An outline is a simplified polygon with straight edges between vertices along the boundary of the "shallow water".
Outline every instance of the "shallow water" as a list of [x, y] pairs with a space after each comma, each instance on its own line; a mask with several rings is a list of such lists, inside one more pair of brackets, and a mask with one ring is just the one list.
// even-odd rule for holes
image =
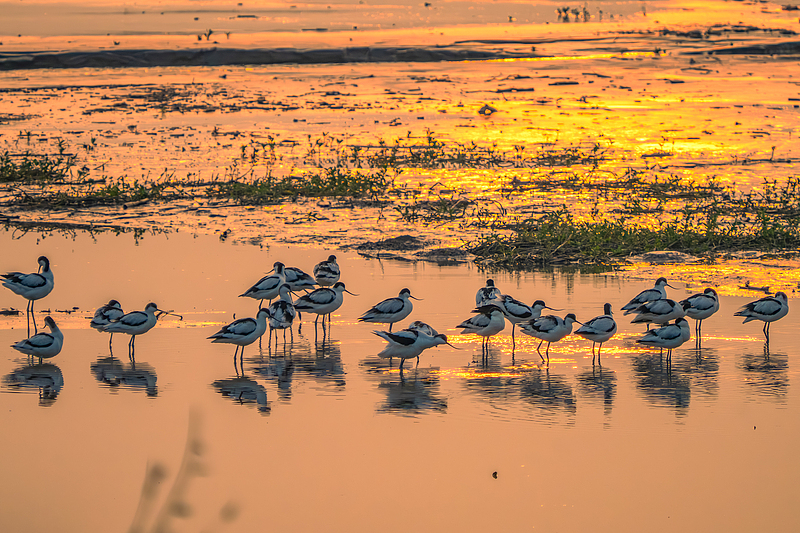
[[[37, 307], [78, 312], [52, 314], [65, 331], [65, 348], [56, 358], [32, 369], [12, 348], [0, 348], [2, 445], [0, 530], [127, 530], [139, 509], [145, 525], [157, 520], [175, 530], [222, 530], [243, 527], [317, 531], [494, 530], [794, 530], [800, 525], [795, 481], [800, 463], [793, 446], [799, 431], [795, 366], [797, 319], [793, 313], [774, 325], [768, 356], [758, 323], [743, 325], [731, 315], [742, 303], [760, 296], [722, 296], [721, 311], [706, 322], [700, 350], [692, 341], [674, 352], [672, 364], [633, 343], [640, 331], [618, 313], [620, 334], [603, 349], [602, 367], [591, 367], [591, 344], [574, 336], [552, 346], [550, 367], [542, 365], [533, 342], [519, 334], [513, 351], [508, 329], [494, 339], [484, 360], [477, 338], [456, 335], [453, 326], [470, 315], [475, 291], [488, 275], [472, 267], [370, 260], [340, 252], [344, 283], [359, 297], [347, 296], [324, 341], [307, 320], [291, 344], [272, 351], [252, 345], [244, 356], [244, 378], [235, 374], [230, 347], [210, 344], [205, 338], [234, 317], [252, 316], [256, 302], [236, 297], [279, 260], [308, 270], [330, 252], [324, 249], [244, 246], [186, 233], [145, 237], [136, 242], [129, 236], [41, 236], [0, 233], [4, 255], [0, 270], [28, 270], [41, 253], [51, 258], [57, 288]], [[522, 275], [491, 273], [501, 290], [524, 300], [542, 299], [587, 321], [608, 301], [617, 309], [651, 281], [606, 274], [536, 272]], [[458, 350], [445, 346], [425, 351], [417, 368], [410, 362], [403, 376], [374, 355], [384, 346], [357, 317], [375, 303], [405, 287], [421, 299], [409, 319], [425, 320], [449, 337]], [[149, 300], [183, 315], [183, 320], [168, 318], [137, 340], [135, 369], [127, 357], [125, 339], [114, 339], [114, 358], [109, 358], [107, 338], [87, 327], [93, 309], [113, 296], [127, 309], [141, 309]], [[25, 318], [0, 317], [0, 347], [25, 338]], [[154, 477], [155, 497], [140, 499], [145, 473], [156, 464], [164, 470]], [[0, 307], [21, 307], [22, 300], [4, 289], [0, 294]]]

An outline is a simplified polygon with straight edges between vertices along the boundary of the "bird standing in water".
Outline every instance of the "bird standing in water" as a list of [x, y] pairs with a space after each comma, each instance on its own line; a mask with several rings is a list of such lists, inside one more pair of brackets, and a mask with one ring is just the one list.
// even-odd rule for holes
[[390, 298], [382, 301], [374, 306], [363, 314], [358, 320], [373, 323], [389, 323], [389, 332], [391, 332], [393, 323], [400, 321], [407, 317], [411, 312], [413, 308], [413, 304], [410, 299], [419, 300], [412, 296], [409, 289], [405, 288], [400, 291], [398, 297]]
[[774, 297], [768, 296], [747, 304], [734, 314], [735, 316], [745, 317], [744, 323], [754, 320], [760, 320], [765, 323], [763, 329], [766, 339], [767, 344], [769, 344], [769, 331], [771, 323], [778, 320], [783, 317], [788, 313], [788, 302], [787, 295], [782, 292], [777, 292]]
[[45, 319], [45, 325], [50, 329], [50, 333], [38, 333], [27, 339], [23, 340], [11, 345], [13, 348], [27, 355], [34, 357], [38, 357], [40, 361], [44, 358], [50, 358], [59, 354], [63, 345], [63, 335], [53, 319], [49, 315]]
[[[120, 303], [116, 300], [112, 299], [106, 304], [97, 309], [91, 322], [90, 321], [90, 326], [100, 332], [105, 332], [105, 327], [112, 322], [119, 320], [125, 314], [121, 307]], [[112, 351], [112, 346], [113, 332], [111, 332], [109, 340], [109, 350]]]
[[593, 366], [595, 362], [595, 344], [599, 343], [600, 345], [597, 351], [597, 357], [598, 365], [600, 362], [600, 352], [603, 343], [609, 340], [617, 331], [617, 325], [612, 315], [612, 309], [611, 304], [607, 303], [604, 306], [604, 314], [596, 317], [581, 325], [579, 329], [574, 332], [582, 337], [593, 341], [592, 350], [593, 359], [592, 360]]
[[[8, 288], [13, 292], [27, 299], [28, 303], [26, 311], [29, 322], [32, 316], [34, 327], [34, 332], [38, 332], [35, 320], [35, 316], [33, 311], [34, 301], [45, 297], [51, 292], [54, 286], [54, 278], [48, 258], [41, 255], [38, 259], [39, 269], [36, 273], [26, 274], [19, 272], [12, 272], [0, 275], [4, 280], [1, 284]], [[28, 334], [30, 334], [30, 322], [28, 324]]]

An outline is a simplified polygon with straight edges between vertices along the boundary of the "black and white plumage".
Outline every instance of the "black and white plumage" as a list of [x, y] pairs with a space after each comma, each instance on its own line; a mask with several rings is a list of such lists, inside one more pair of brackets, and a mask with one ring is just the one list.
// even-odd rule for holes
[[763, 330], [768, 344], [769, 340], [769, 329], [771, 323], [784, 317], [788, 312], [788, 299], [786, 294], [782, 292], [777, 292], [774, 297], [765, 297], [747, 304], [734, 314], [734, 316], [745, 317], [744, 323], [754, 320], [760, 320], [765, 322]]
[[407, 329], [417, 330], [426, 334], [432, 337], [434, 337], [439, 334], [438, 331], [428, 324], [424, 322], [416, 320], [410, 323]]
[[272, 272], [275, 272], [262, 278], [255, 284], [239, 296], [242, 297], [248, 297], [259, 300], [263, 302], [264, 299], [271, 300], [278, 296], [279, 287], [286, 282], [285, 268], [282, 262], [275, 262]]
[[[297, 315], [290, 293], [290, 288], [288, 284], [285, 284], [280, 287], [279, 292], [280, 299], [270, 305], [268, 309], [268, 323], [270, 330], [270, 344], [271, 342], [271, 333], [275, 330], [283, 330], [285, 339], [285, 332], [288, 328], [293, 335], [291, 329], [293, 322]], [[277, 341], [277, 331], [276, 333], [276, 343]]]
[[267, 329], [267, 321], [269, 314], [267, 308], [261, 308], [258, 312], [256, 318], [248, 318], [238, 319], [231, 323], [223, 327], [216, 333], [209, 337], [213, 343], [221, 343], [236, 344], [236, 349], [234, 355], [234, 362], [240, 347], [242, 348], [241, 356], [243, 359], [244, 347], [252, 343], [263, 335]]
[[677, 318], [674, 324], [668, 324], [658, 328], [649, 331], [641, 338], [635, 342], [645, 345], [668, 350], [667, 358], [671, 359], [673, 349], [680, 346], [691, 338], [691, 334], [688, 322], [685, 318]]
[[684, 308], [681, 304], [671, 299], [661, 299], [651, 301], [641, 305], [632, 312], [637, 315], [632, 321], [632, 323], [643, 323], [648, 324], [652, 323], [659, 324], [665, 324], [671, 321], [685, 316]]
[[317, 289], [297, 299], [294, 304], [296, 311], [306, 311], [317, 314], [316, 323], [320, 316], [327, 316], [330, 322], [330, 314], [339, 308], [343, 302], [343, 293], [353, 294], [346, 290], [345, 284], [341, 282], [337, 282], [330, 288], [325, 287]]
[[546, 356], [549, 363], [549, 347], [552, 342], [557, 342], [571, 333], [573, 324], [576, 320], [576, 316], [572, 313], [568, 313], [563, 319], [555, 315], [549, 315], [535, 319], [521, 325], [520, 328], [522, 332], [530, 336], [540, 339], [540, 343], [537, 347], [537, 352], [543, 360], [545, 359], [540, 352], [540, 348], [543, 342], [547, 341]]
[[593, 366], [595, 361], [595, 344], [599, 343], [597, 354], [598, 364], [600, 360], [600, 352], [603, 343], [607, 341], [615, 335], [617, 331], [617, 325], [613, 317], [611, 304], [607, 303], [604, 306], [604, 314], [593, 318], [587, 322], [583, 323], [574, 333], [593, 342], [592, 349], [593, 360], [592, 360]]
[[[118, 320], [125, 314], [121, 307], [120, 303], [116, 300], [112, 299], [107, 303], [96, 310], [93, 318], [90, 323], [90, 326], [100, 332], [105, 332], [105, 326], [113, 322]], [[113, 337], [113, 331], [110, 335], [109, 344], [110, 350]]]
[[314, 267], [313, 272], [316, 283], [322, 287], [329, 287], [336, 283], [340, 278], [340, 269], [335, 255], [330, 255], [327, 260], [319, 263]]
[[662, 277], [657, 279], [653, 288], [645, 290], [641, 292], [621, 308], [625, 311], [625, 315], [632, 313], [642, 305], [653, 300], [666, 299], [666, 286], [673, 287], [669, 285], [666, 278]]
[[313, 289], [316, 285], [315, 279], [297, 267], [287, 267], [284, 269], [285, 283], [289, 285], [290, 289], [294, 291], [309, 289]]
[[49, 316], [45, 318], [45, 324], [49, 329], [51, 333], [40, 333], [11, 345], [15, 349], [27, 355], [32, 356], [39, 357], [40, 359], [53, 357], [59, 354], [63, 345], [63, 335], [52, 318]]
[[494, 285], [494, 281], [491, 279], [487, 279], [485, 286], [477, 291], [476, 296], [476, 306], [479, 307], [492, 303], [498, 303], [494, 301], [500, 299], [502, 295], [499, 289]]
[[501, 295], [502, 308], [505, 316], [512, 324], [512, 342], [515, 342], [515, 331], [516, 325], [540, 317], [543, 309], [553, 309], [546, 306], [545, 302], [541, 300], [536, 301], [530, 306], [508, 295]]
[[157, 317], [156, 312], [163, 313], [156, 304], [151, 302], [147, 304], [144, 311], [135, 311], [125, 314], [117, 320], [109, 323], [104, 327], [102, 331], [113, 333], [123, 333], [131, 336], [129, 343], [129, 355], [131, 355], [135, 349], [135, 339], [137, 335], [143, 334], [150, 330], [156, 324], [158, 316]]
[[695, 333], [699, 339], [701, 332], [702, 321], [711, 316], [719, 310], [719, 300], [716, 291], [712, 288], [706, 288], [703, 293], [694, 294], [683, 300], [679, 303], [683, 306], [686, 315], [696, 320]]
[[[51, 292], [54, 286], [54, 276], [48, 258], [44, 256], [40, 256], [37, 261], [39, 265], [39, 269], [37, 273], [33, 273], [27, 274], [19, 272], [12, 272], [0, 275], [3, 279], [2, 285], [18, 295], [28, 300], [26, 312], [29, 317], [33, 314], [34, 301], [45, 297]], [[34, 330], [36, 330], [35, 316], [34, 318]]]
[[405, 359], [416, 358], [419, 363], [419, 356], [424, 350], [437, 345], [446, 344], [450, 345], [445, 335], [441, 334], [431, 336], [426, 333], [416, 329], [405, 329], [394, 333], [385, 331], [373, 331], [373, 333], [379, 336], [388, 342], [388, 346], [378, 353], [379, 357], [392, 359], [396, 357], [401, 359], [400, 370], [402, 371]]
[[390, 298], [382, 301], [374, 306], [363, 314], [358, 320], [373, 323], [388, 323], [390, 333], [394, 323], [404, 319], [410, 314], [413, 309], [413, 304], [409, 299], [418, 299], [412, 296], [408, 288], [404, 288], [400, 292], [398, 297]]
[[471, 318], [462, 322], [456, 327], [462, 329], [461, 334], [469, 334], [473, 333], [483, 337], [482, 346], [487, 347], [490, 338], [504, 329], [505, 325], [505, 320], [503, 310], [498, 306], [494, 304], [489, 304], [484, 306], [480, 306], [473, 310], [473, 313], [479, 313]]

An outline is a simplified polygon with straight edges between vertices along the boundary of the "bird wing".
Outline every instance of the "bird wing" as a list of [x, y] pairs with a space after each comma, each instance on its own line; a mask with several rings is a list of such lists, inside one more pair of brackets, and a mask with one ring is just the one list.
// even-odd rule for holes
[[510, 315], [516, 318], [528, 318], [532, 317], [532, 312], [531, 307], [516, 299], [508, 297], [504, 302], [504, 314]]
[[484, 328], [488, 326], [491, 320], [489, 316], [483, 314], [479, 314], [464, 321], [456, 327], [459, 328], [476, 329], [480, 329]]
[[139, 326], [143, 324], [147, 321], [148, 317], [147, 313], [140, 311], [135, 311], [124, 315], [115, 323], [120, 323], [129, 326]]
[[622, 307], [623, 310], [629, 310], [634, 309], [638, 307], [644, 303], [654, 300], [661, 299], [662, 295], [660, 291], [656, 289], [648, 289], [641, 292], [632, 299], [631, 299], [629, 303]]
[[766, 316], [777, 314], [782, 309], [782, 304], [773, 297], [766, 297], [751, 303], [747, 307], [754, 312]]
[[13, 273], [4, 274], [2, 277], [15, 284], [22, 285], [28, 288], [36, 288], [44, 286], [47, 282], [45, 277], [37, 273], [26, 274], [18, 272], [11, 272]]
[[254, 332], [257, 326], [255, 318], [242, 318], [234, 321], [221, 329], [220, 332], [229, 335], [246, 336]]
[[530, 323], [530, 328], [535, 331], [544, 333], [548, 332], [552, 330], [558, 326], [558, 318], [552, 315], [547, 315], [547, 316], [539, 318], [535, 320]]
[[295, 303], [295, 308], [301, 310], [318, 305], [328, 304], [334, 301], [336, 294], [332, 289], [322, 288], [313, 291], [306, 295], [300, 297]]
[[394, 343], [406, 346], [412, 345], [418, 338], [419, 334], [416, 330], [405, 329], [397, 332], [390, 332], [380, 331], [382, 332], [375, 331], [374, 333], [380, 336], [391, 343]]
[[575, 333], [608, 333], [612, 331], [616, 328], [616, 324], [613, 318], [606, 315], [602, 315], [594, 318], [587, 322], [578, 329]]
[[667, 299], [659, 299], [644, 304], [637, 309], [636, 308], [636, 313], [666, 314], [672, 311], [675, 303], [673, 300]]
[[681, 327], [674, 324], [670, 324], [650, 331], [640, 340], [645, 341], [655, 341], [660, 340], [664, 341], [673, 340], [681, 337], [682, 333]]
[[372, 307], [365, 315], [370, 313], [389, 314], [399, 313], [403, 308], [404, 304], [403, 299], [396, 297], [384, 300]]
[[54, 341], [54, 337], [52, 335], [45, 333], [39, 333], [23, 341], [23, 343], [33, 348], [44, 348], [48, 347], [52, 345]]

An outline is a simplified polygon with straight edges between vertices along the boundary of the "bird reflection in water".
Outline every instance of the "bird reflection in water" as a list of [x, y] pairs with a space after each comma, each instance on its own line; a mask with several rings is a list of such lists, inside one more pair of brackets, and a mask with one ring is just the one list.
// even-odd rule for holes
[[296, 379], [303, 381], [310, 381], [327, 387], [329, 392], [340, 393], [344, 391], [346, 383], [345, 377], [346, 373], [342, 362], [340, 344], [326, 337], [323, 341], [321, 337], [312, 343], [304, 339], [284, 347], [277, 352], [273, 352], [269, 357], [256, 357], [248, 360], [253, 372], [268, 381], [272, 381], [276, 383], [281, 400], [290, 401], [292, 393], [292, 387]]
[[4, 376], [4, 384], [11, 390], [37, 389], [39, 396], [39, 405], [45, 407], [52, 406], [64, 385], [63, 376], [61, 370], [57, 365], [49, 363], [43, 363], [23, 366]]
[[[577, 404], [572, 386], [567, 381], [563, 376], [551, 373], [549, 367], [535, 369], [522, 375], [520, 386], [520, 394], [523, 400], [526, 400], [528, 405], [536, 408], [537, 415], [550, 419], [557, 418], [559, 423], [568, 422], [572, 423], [577, 410]], [[563, 419], [562, 415], [568, 415], [567, 421]]]
[[741, 361], [738, 365], [743, 374], [743, 380], [749, 390], [761, 397], [781, 402], [785, 401], [787, 396], [789, 387], [788, 360], [787, 354], [781, 353], [770, 353], [769, 346], [766, 342], [763, 347], [763, 352], [752, 352], [743, 354]]
[[131, 361], [127, 366], [118, 359], [110, 356], [100, 358], [89, 366], [96, 380], [112, 389], [117, 389], [121, 387], [125, 387], [135, 390], [144, 390], [149, 397], [157, 397], [157, 376], [154, 368], [148, 363]]
[[615, 372], [606, 370], [599, 366], [593, 366], [591, 370], [585, 372], [579, 373], [576, 377], [581, 394], [591, 398], [599, 396], [602, 397], [604, 412], [606, 416], [610, 415], [612, 410], [614, 400], [616, 396], [617, 382], [617, 377]]
[[672, 407], [677, 415], [684, 415], [688, 413], [691, 395], [690, 379], [675, 372], [670, 361], [663, 357], [656, 357], [651, 354], [638, 354], [631, 360], [637, 387], [652, 404], [661, 407]]
[[237, 376], [229, 378], [217, 380], [212, 383], [212, 387], [222, 395], [241, 405], [255, 406], [259, 412], [265, 415], [269, 414], [271, 409], [267, 397], [267, 390], [260, 384], [254, 380], [243, 375]]

